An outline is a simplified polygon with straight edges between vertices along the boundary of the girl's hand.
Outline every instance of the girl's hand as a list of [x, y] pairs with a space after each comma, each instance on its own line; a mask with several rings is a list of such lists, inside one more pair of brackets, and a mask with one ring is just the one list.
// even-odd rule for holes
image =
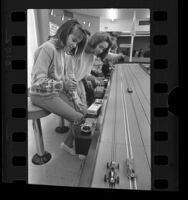
[[96, 86], [100, 86], [101, 84], [100, 80], [96, 79], [95, 78], [95, 82]]
[[87, 107], [85, 106], [80, 106], [81, 108], [81, 112], [85, 117], [87, 114]]
[[72, 92], [76, 90], [77, 86], [77, 81], [76, 81], [73, 79], [68, 79], [64, 82], [65, 90], [68, 91]]

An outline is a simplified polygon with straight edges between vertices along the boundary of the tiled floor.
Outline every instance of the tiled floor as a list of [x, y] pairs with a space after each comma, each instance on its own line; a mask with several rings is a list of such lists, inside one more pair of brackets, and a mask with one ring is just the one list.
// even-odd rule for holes
[[[32, 122], [30, 119], [28, 122], [28, 179], [28, 183], [33, 184], [51, 185], [66, 186], [77, 186], [78, 178], [80, 174], [79, 172], [80, 170], [82, 161], [76, 156], [72, 156], [60, 148], [60, 144], [65, 140], [67, 134], [59, 134], [55, 132], [55, 127], [58, 126], [59, 120], [59, 116], [52, 114], [41, 119], [41, 123], [42, 127], [45, 150], [51, 153], [52, 157], [50, 161], [43, 165], [34, 165], [31, 160], [33, 156], [36, 152], [36, 147], [34, 135], [32, 126]], [[67, 124], [68, 126], [68, 122], [64, 122]]]

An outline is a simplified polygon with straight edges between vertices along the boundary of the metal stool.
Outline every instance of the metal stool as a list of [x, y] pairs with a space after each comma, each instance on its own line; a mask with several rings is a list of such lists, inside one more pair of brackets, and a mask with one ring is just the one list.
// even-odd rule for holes
[[40, 118], [48, 116], [51, 113], [41, 108], [34, 105], [32, 103], [30, 99], [30, 97], [28, 97], [28, 120], [32, 120], [33, 122], [33, 127], [35, 138], [37, 150], [37, 153], [33, 156], [32, 161], [33, 163], [37, 165], [41, 165], [46, 163], [51, 159], [51, 155], [49, 152], [45, 151], [44, 146], [42, 132], [42, 130]]

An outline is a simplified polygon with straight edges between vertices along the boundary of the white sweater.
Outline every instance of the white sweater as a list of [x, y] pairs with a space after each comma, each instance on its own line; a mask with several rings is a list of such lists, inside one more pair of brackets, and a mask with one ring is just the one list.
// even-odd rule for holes
[[59, 93], [63, 88], [63, 82], [65, 78], [64, 76], [65, 58], [65, 54], [63, 50], [56, 49], [53, 38], [52, 40], [47, 41], [40, 46], [36, 51], [34, 55], [34, 62], [31, 75], [31, 86], [30, 93], [34, 95], [47, 96], [56, 95], [60, 94]]

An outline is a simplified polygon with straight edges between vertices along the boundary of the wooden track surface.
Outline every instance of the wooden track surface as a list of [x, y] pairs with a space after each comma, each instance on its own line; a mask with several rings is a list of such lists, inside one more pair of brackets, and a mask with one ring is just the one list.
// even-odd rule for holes
[[150, 58], [142, 57], [133, 57], [132, 60], [132, 62], [145, 63], [149, 63], [150, 62]]
[[[151, 186], [150, 180], [151, 176], [150, 149], [151, 149], [150, 140], [150, 76], [142, 70], [138, 64], [121, 64], [116, 66], [112, 79], [112, 83], [107, 106], [101, 135], [98, 147], [98, 152], [97, 156], [92, 180], [91, 187], [104, 188], [109, 188], [109, 184], [104, 182], [104, 175], [106, 172], [106, 163], [111, 161], [112, 146], [113, 142], [112, 140], [114, 132], [114, 125], [117, 131], [116, 138], [116, 162], [120, 164], [120, 168], [117, 172], [120, 178], [120, 183], [116, 184], [115, 188], [130, 189], [130, 182], [126, 175], [125, 163], [125, 159], [128, 158], [127, 139], [127, 127], [129, 127], [131, 146], [136, 168], [136, 173], [138, 177], [136, 182], [137, 186], [137, 189], [144, 190], [149, 190]], [[128, 118], [128, 126], [125, 122], [125, 113], [123, 106], [126, 110]], [[133, 90], [133, 93], [128, 93], [126, 89], [130, 86]], [[116, 123], [114, 123], [115, 118], [114, 116], [116, 112]], [[123, 100], [125, 97], [125, 103]]]

